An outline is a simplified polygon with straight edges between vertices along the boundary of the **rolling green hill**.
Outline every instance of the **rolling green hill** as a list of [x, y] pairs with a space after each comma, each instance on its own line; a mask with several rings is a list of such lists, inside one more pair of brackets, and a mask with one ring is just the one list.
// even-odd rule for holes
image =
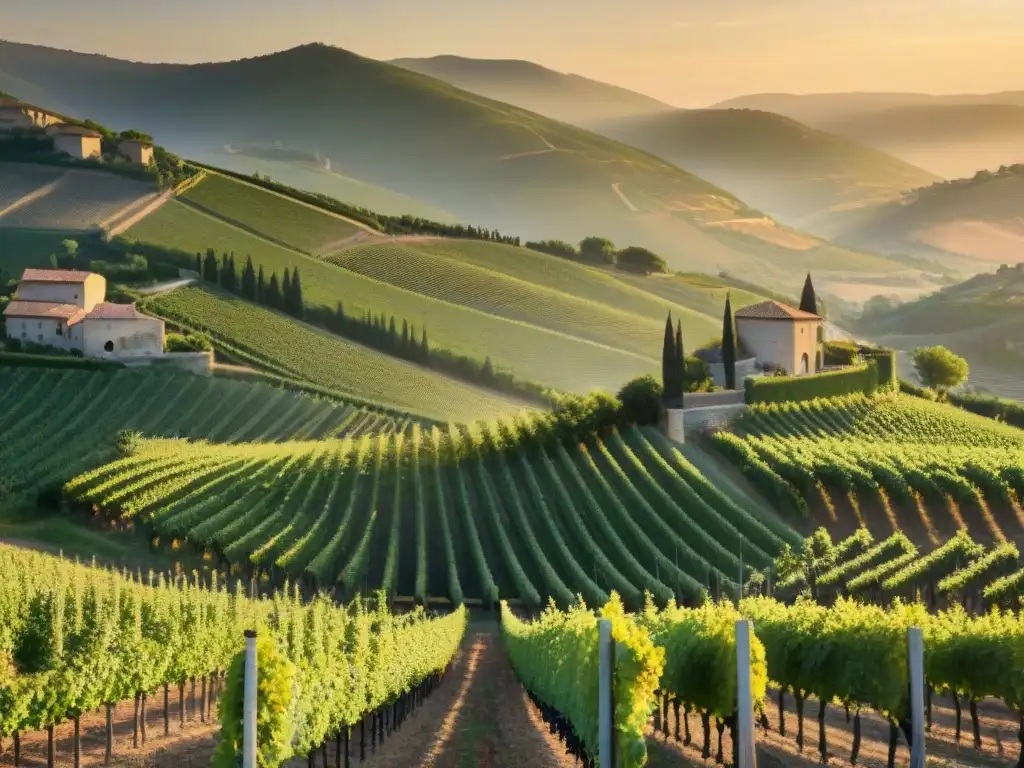
[[403, 58], [391, 60], [391, 64], [444, 81], [464, 90], [527, 109], [554, 119], [585, 127], [591, 127], [604, 120], [659, 113], [674, 110], [670, 105], [630, 90], [576, 75], [558, 72], [528, 61], [512, 60], [476, 59], [450, 55], [442, 55], [428, 58]]
[[182, 288], [144, 301], [145, 310], [188, 329], [205, 331], [230, 354], [275, 374], [345, 393], [441, 421], [462, 422], [517, 412], [526, 407], [390, 356], [375, 351], [238, 298], [220, 296], [199, 288]]
[[911, 350], [919, 346], [941, 344], [966, 357], [972, 369], [968, 383], [1006, 397], [1024, 399], [1024, 265], [1002, 268], [995, 274], [983, 274], [913, 302], [902, 305], [887, 313], [868, 316], [856, 327], [857, 331], [901, 349]]
[[596, 130], [671, 161], [731, 191], [771, 215], [795, 225], [821, 211], [856, 207], [898, 198], [902, 191], [934, 182], [938, 177], [882, 152], [773, 113], [742, 109], [678, 110], [668, 113], [631, 117], [603, 123]]
[[[329, 159], [333, 171], [416, 198], [471, 222], [534, 239], [555, 238], [574, 241], [598, 233], [620, 244], [647, 245], [678, 268], [756, 270], [768, 281], [796, 288], [801, 280], [788, 259], [809, 247], [727, 192], [654, 156], [561, 122], [463, 91], [435, 79], [323, 45], [308, 45], [272, 55], [231, 62], [191, 65], [150, 65], [2, 41], [0, 48], [3, 73], [30, 81], [66, 102], [77, 112], [116, 126], [130, 126], [159, 136], [162, 143], [186, 155], [195, 150], [216, 151], [233, 144], [276, 145]], [[815, 256], [817, 270], [897, 270], [888, 260], [822, 252]], [[744, 222], [754, 216], [756, 227]]]

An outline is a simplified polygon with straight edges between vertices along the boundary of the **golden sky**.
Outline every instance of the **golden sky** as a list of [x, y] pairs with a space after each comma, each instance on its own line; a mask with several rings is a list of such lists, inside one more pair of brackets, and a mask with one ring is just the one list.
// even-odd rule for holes
[[432, 0], [215, 0], [93, 0], [85, 14], [76, 0], [0, 0], [0, 35], [9, 39], [145, 61], [214, 61], [257, 55], [317, 40], [375, 58], [453, 54], [474, 57], [524, 59], [634, 89], [679, 106], [701, 106], [738, 95], [757, 92], [918, 91], [937, 93], [984, 92], [1024, 89], [1024, 0], [629, 0]]

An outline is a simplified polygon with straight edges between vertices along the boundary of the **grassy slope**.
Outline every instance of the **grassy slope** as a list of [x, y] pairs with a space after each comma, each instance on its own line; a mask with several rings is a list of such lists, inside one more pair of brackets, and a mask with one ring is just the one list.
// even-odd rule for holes
[[300, 267], [305, 303], [335, 308], [340, 300], [348, 314], [361, 315], [368, 311], [405, 318], [418, 327], [426, 324], [431, 343], [480, 359], [490, 356], [496, 365], [513, 369], [518, 375], [562, 389], [584, 391], [598, 386], [616, 390], [631, 375], [655, 370], [658, 362], [650, 357], [589, 342], [521, 322], [513, 322], [472, 309], [401, 289], [281, 247], [173, 200], [128, 230], [127, 237], [195, 253], [212, 246], [219, 253], [232, 250], [243, 259], [248, 255], [268, 274], [277, 271], [279, 278], [285, 268]]
[[159, 296], [146, 304], [157, 314], [192, 327], [202, 326], [213, 336], [271, 365], [275, 372], [394, 407], [410, 410], [438, 420], [466, 421], [517, 412], [525, 407], [419, 367], [375, 351], [236, 298], [223, 298], [198, 288], [184, 288]]
[[599, 129], [606, 134], [649, 151], [730, 190], [765, 212], [793, 223], [824, 210], [857, 206], [897, 198], [902, 191], [934, 182], [938, 177], [896, 158], [837, 135], [814, 129], [781, 115], [753, 110], [678, 110], [671, 113], [630, 118], [608, 123]]
[[[188, 66], [146, 65], [11, 43], [0, 43], [4, 72], [36, 82], [96, 119], [122, 127], [130, 125], [162, 137], [170, 148], [221, 145], [241, 140], [289, 147], [326, 156], [344, 174], [415, 197], [471, 221], [530, 237], [578, 238], [600, 233], [619, 243], [645, 245], [663, 253], [676, 267], [697, 269], [709, 260], [737, 269], [763, 269], [778, 281], [800, 282], [788, 270], [789, 251], [764, 246], [777, 235], [771, 229], [738, 239], [707, 223], [750, 215], [750, 208], [729, 193], [658, 158], [578, 128], [460, 90], [438, 80], [326, 46], [305, 46], [278, 54], [234, 62]], [[617, 184], [639, 212], [632, 211], [612, 188]], [[820, 268], [839, 268], [842, 261], [822, 262]]]
[[367, 230], [362, 225], [326, 211], [279, 194], [211, 172], [198, 184], [186, 191], [182, 198], [189, 204], [248, 230], [252, 230], [270, 239], [307, 253], [318, 254], [330, 246]]
[[[422, 243], [393, 243], [358, 246], [331, 258], [332, 263], [404, 289], [514, 320], [521, 321], [653, 358], [660, 354], [660, 331], [667, 313], [672, 311], [683, 320], [686, 336], [705, 340], [714, 334], [714, 325], [709, 318], [617, 283], [612, 277], [566, 262], [566, 271], [579, 279], [579, 285], [572, 286], [555, 274], [550, 282], [541, 268], [531, 275], [528, 250], [481, 242], [434, 241]], [[508, 272], [520, 273], [521, 277], [511, 276]], [[552, 263], [558, 259], [543, 257]]]

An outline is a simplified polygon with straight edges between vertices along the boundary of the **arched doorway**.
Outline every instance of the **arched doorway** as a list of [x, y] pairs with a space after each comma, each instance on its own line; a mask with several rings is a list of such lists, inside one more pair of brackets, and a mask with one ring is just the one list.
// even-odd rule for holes
[[113, 342], [108, 340], [104, 345], [104, 350], [109, 353], [114, 351], [114, 346]]
[[807, 353], [803, 353], [801, 360], [801, 374], [809, 374], [809, 357]]

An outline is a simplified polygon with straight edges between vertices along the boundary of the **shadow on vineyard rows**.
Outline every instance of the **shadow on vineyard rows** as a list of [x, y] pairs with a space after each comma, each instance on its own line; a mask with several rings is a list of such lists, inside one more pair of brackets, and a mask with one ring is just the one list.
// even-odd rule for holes
[[[934, 697], [932, 703], [932, 724], [927, 733], [928, 765], [957, 767], [972, 766], [1016, 766], [1021, 751], [1016, 716], [998, 700], [980, 701], [977, 708], [981, 747], [977, 750], [973, 742], [972, 722], [965, 702], [963, 707], [959, 745], [956, 738], [956, 715], [952, 698]], [[767, 730], [762, 725], [756, 729], [759, 767], [770, 768], [777, 766], [809, 766], [822, 764], [818, 699], [807, 699], [804, 705], [803, 750], [798, 745], [799, 721], [793, 696], [785, 696], [785, 735], [779, 732], [778, 692], [771, 689], [766, 700]], [[832, 704], [825, 711], [825, 749], [830, 765], [847, 766], [852, 765], [883, 768], [888, 764], [889, 724], [874, 712], [863, 710], [860, 716], [861, 737], [856, 762], [851, 761], [856, 723], [851, 710], [849, 723], [844, 708]], [[711, 721], [708, 760], [702, 759], [704, 740], [700, 717], [694, 713], [689, 716], [689, 744], [686, 736], [687, 726], [684, 712], [680, 708], [678, 732], [674, 712], [670, 706], [665, 733], [657, 714], [651, 719], [647, 732], [649, 766], [674, 766], [686, 761], [693, 764], [715, 764], [719, 745], [715, 723]], [[910, 766], [910, 755], [906, 740], [901, 731], [895, 757], [895, 766]], [[727, 727], [722, 734], [721, 751], [726, 765], [732, 765], [732, 741]]]

